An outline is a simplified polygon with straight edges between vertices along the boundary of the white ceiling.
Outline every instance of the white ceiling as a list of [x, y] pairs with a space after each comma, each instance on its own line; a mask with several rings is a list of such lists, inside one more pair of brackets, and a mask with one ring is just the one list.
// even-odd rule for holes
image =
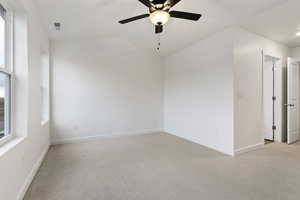
[[[162, 45], [161, 54], [166, 55], [185, 47], [200, 39], [202, 39], [213, 33], [220, 31], [227, 27], [247, 22], [246, 28], [271, 38], [293, 46], [300, 44], [300, 40], [291, 34], [296, 28], [300, 28], [299, 12], [296, 11], [299, 6], [300, 0], [183, 0], [172, 9], [177, 10], [200, 13], [204, 16], [199, 21], [195, 22], [177, 19], [171, 19], [167, 24], [161, 38]], [[154, 49], [157, 42], [157, 37], [154, 33], [154, 28], [148, 18], [124, 25], [117, 24], [119, 20], [141, 14], [148, 13], [147, 8], [137, 0], [35, 0], [39, 8], [44, 23], [52, 40], [58, 40], [75, 38], [108, 37], [114, 37], [128, 40], [138, 47], [146, 49]], [[53, 23], [57, 21], [62, 23], [62, 31], [54, 31]], [[298, 7], [288, 5], [297, 3]], [[281, 6], [285, 9], [283, 15]], [[252, 16], [259, 16], [254, 18]]]
[[275, 7], [260, 14], [255, 17], [250, 21], [243, 26], [244, 28], [252, 31], [256, 33], [269, 38], [275, 41], [277, 41], [290, 47], [296, 47], [300, 46], [300, 37], [295, 34], [300, 31], [300, 0], [290, 0], [285, 3]]

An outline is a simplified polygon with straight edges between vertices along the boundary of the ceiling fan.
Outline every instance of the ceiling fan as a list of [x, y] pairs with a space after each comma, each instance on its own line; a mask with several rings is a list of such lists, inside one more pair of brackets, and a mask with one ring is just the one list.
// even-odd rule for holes
[[171, 8], [181, 1], [182, 0], [151, 0], [153, 1], [147, 0], [139, 0], [140, 2], [149, 8], [150, 14], [145, 14], [137, 16], [127, 19], [119, 21], [120, 24], [124, 24], [137, 20], [144, 18], [149, 17], [151, 22], [155, 25], [155, 32], [156, 34], [164, 32], [163, 31], [163, 25], [166, 24], [170, 17], [196, 21], [199, 20], [202, 15], [200, 14], [192, 13], [177, 11], [170, 11]]

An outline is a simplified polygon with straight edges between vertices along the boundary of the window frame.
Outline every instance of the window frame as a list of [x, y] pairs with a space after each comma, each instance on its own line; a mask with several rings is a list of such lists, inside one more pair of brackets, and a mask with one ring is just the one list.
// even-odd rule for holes
[[14, 16], [12, 11], [8, 5], [4, 2], [1, 0], [0, 1], [1, 6], [5, 9], [5, 18], [4, 16], [5, 24], [5, 65], [2, 69], [0, 66], [0, 72], [5, 74], [8, 75], [10, 81], [9, 86], [10, 87], [8, 99], [9, 99], [9, 121], [10, 122], [5, 122], [6, 126], [7, 124], [8, 123], [9, 128], [9, 132], [5, 134], [5, 136], [4, 137], [0, 139], [0, 146], [1, 146], [6, 143], [13, 139], [15, 137], [14, 130], [14, 111], [13, 113], [14, 105], [14, 76], [13, 72], [14, 60], [14, 55], [13, 51], [14, 43]]

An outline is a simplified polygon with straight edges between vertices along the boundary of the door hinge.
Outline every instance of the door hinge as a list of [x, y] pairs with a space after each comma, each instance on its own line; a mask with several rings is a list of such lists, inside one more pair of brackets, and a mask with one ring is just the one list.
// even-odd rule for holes
[[272, 130], [276, 130], [277, 127], [274, 125], [272, 126]]
[[276, 100], [276, 96], [273, 96], [272, 99], [274, 102]]

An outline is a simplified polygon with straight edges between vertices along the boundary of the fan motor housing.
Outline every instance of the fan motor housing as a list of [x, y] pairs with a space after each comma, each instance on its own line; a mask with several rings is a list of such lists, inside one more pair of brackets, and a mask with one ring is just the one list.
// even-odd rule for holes
[[153, 7], [152, 5], [149, 9], [150, 13], [152, 13], [158, 10], [169, 11], [171, 7], [169, 3], [169, 1], [161, 0], [154, 0], [153, 2], [152, 0]]
[[167, 1], [165, 0], [153, 0], [152, 3], [152, 4], [156, 5], [154, 4], [163, 4]]

